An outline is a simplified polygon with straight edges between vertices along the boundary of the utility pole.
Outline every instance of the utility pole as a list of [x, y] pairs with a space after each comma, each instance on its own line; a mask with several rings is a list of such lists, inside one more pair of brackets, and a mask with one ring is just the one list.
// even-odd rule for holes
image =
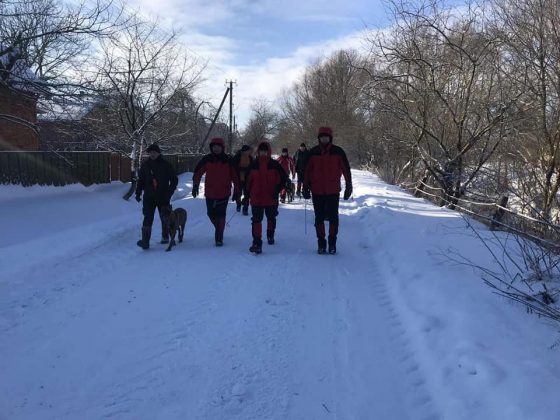
[[234, 81], [231, 81], [227, 82], [225, 83], [229, 83], [229, 97], [230, 101], [229, 108], [229, 121], [228, 142], [228, 152], [232, 154], [233, 142], [233, 85]]
[[227, 88], [223, 98], [217, 111], [213, 119], [209, 129], [202, 143], [200, 148], [201, 148], [205, 145], [208, 138], [215, 124], [221, 110], [227, 97], [227, 96], [230, 92], [230, 88]]

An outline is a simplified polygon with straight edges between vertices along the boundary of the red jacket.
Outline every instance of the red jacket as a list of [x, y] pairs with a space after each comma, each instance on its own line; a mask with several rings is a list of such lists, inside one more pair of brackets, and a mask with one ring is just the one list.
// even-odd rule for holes
[[[199, 186], [203, 174], [206, 174], [205, 183], [205, 197], [209, 199], [227, 199], [231, 193], [231, 187], [233, 183], [235, 195], [239, 192], [239, 184], [238, 177], [229, 157], [223, 152], [220, 154], [211, 153], [206, 155], [200, 160], [195, 169], [193, 177], [193, 187]], [[224, 150], [224, 145], [222, 140], [222, 150]], [[220, 144], [220, 140], [214, 142]]]
[[247, 183], [247, 188], [250, 198], [250, 202], [252, 206], [273, 206], [278, 205], [278, 195], [280, 191], [285, 185], [287, 180], [287, 176], [281, 165], [271, 157], [271, 150], [270, 145], [266, 142], [262, 142], [268, 146], [268, 155], [264, 157], [257, 156], [250, 166]]
[[294, 160], [289, 156], [283, 156], [281, 155], [276, 159], [280, 164], [288, 176], [290, 175], [291, 172], [293, 178], [295, 175], [295, 167]]
[[340, 178], [344, 175], [346, 185], [351, 185], [352, 182], [349, 162], [343, 149], [330, 143], [325, 146], [319, 145], [312, 148], [309, 152], [304, 178], [304, 185], [310, 188], [313, 195], [326, 195], [337, 194], [341, 191]]

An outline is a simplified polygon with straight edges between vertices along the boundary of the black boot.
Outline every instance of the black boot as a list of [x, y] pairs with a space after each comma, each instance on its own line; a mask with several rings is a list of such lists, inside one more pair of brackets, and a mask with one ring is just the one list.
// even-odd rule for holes
[[142, 229], [142, 239], [138, 241], [137, 240], [137, 245], [143, 249], [145, 250], [149, 249], [149, 243], [151, 235], [151, 227], [147, 226], [143, 226]]
[[262, 240], [258, 238], [255, 238], [254, 237], [252, 246], [249, 248], [250, 252], [257, 254], [263, 253], [262, 252]]
[[326, 240], [323, 238], [319, 238], [318, 241], [318, 254], [325, 254], [326, 252], [326, 245], [327, 247]]
[[220, 230], [216, 229], [215, 234], [215, 244], [218, 248], [219, 247], [223, 246], [223, 232], [219, 231]]
[[274, 231], [267, 231], [267, 241], [269, 245], [273, 245], [275, 242], [274, 235]]
[[248, 216], [248, 207], [243, 207], [242, 214], [246, 216], [247, 214]]
[[236, 211], [239, 212], [241, 211], [241, 204], [237, 204], [236, 207]]
[[331, 254], [336, 254], [336, 245], [337, 237], [335, 236], [331, 236], [331, 234], [328, 238], [328, 253]]

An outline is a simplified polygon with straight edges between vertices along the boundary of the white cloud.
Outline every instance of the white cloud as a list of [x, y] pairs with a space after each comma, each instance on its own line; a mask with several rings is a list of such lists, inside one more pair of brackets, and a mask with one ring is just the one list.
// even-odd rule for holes
[[[286, 0], [280, 3], [272, 0], [231, 0], [226, 3], [221, 0], [159, 0], [155, 3], [151, 0], [132, 0], [147, 16], [161, 16], [166, 24], [183, 27], [181, 38], [184, 46], [204, 60], [208, 60], [208, 66], [202, 77], [207, 80], [199, 89], [198, 96], [206, 100], [210, 100], [215, 106], [219, 105], [225, 91], [225, 80], [235, 80], [234, 95], [238, 125], [242, 127], [249, 119], [251, 102], [259, 98], [266, 98], [272, 101], [293, 84], [303, 73], [307, 65], [316, 59], [330, 54], [338, 49], [351, 48], [359, 49], [365, 31], [358, 31], [346, 36], [317, 43], [300, 46], [291, 53], [283, 56], [272, 56], [258, 62], [254, 57], [240, 56], [239, 42], [247, 43], [247, 39], [241, 40], [219, 36], [211, 36], [209, 28], [226, 25], [235, 27], [236, 23], [242, 22], [246, 23], [259, 15], [288, 21], [303, 20], [334, 24], [362, 15], [356, 10], [362, 10], [368, 2], [367, 0], [355, 0], [350, 4], [345, 0], [333, 0], [326, 2], [319, 0]], [[254, 39], [255, 47], [268, 45], [266, 40]]]
[[207, 83], [200, 90], [200, 96], [209, 97], [217, 106], [225, 91], [225, 79], [234, 80], [238, 83], [234, 87], [234, 99], [238, 124], [241, 128], [249, 119], [251, 105], [256, 99], [263, 98], [273, 101], [286, 89], [290, 87], [298, 78], [302, 76], [307, 66], [318, 58], [326, 56], [338, 50], [350, 48], [361, 49], [366, 31], [360, 31], [343, 37], [326, 41], [322, 43], [316, 43], [299, 47], [292, 54], [282, 57], [271, 57], [259, 64], [248, 66], [231, 66], [226, 60], [212, 62], [206, 74]]

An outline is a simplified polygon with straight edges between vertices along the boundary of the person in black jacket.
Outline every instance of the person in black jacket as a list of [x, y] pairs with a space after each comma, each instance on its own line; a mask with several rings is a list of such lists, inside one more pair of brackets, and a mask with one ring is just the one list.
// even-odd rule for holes
[[309, 152], [306, 147], [305, 143], [301, 143], [299, 148], [294, 155], [293, 159], [295, 163], [295, 169], [297, 176], [297, 189], [296, 193], [298, 197], [301, 197], [301, 193], [304, 176], [306, 163], [308, 158]]
[[143, 213], [144, 217], [142, 227], [142, 239], [137, 242], [137, 245], [143, 249], [148, 249], [154, 217], [156, 207], [162, 224], [162, 238], [161, 243], [169, 243], [169, 233], [167, 227], [166, 219], [170, 210], [170, 200], [178, 184], [178, 178], [171, 164], [163, 159], [161, 155], [161, 151], [158, 145], [154, 143], [146, 149], [149, 154], [149, 158], [142, 163], [139, 174], [136, 191], [136, 200], [140, 203], [143, 192]]

